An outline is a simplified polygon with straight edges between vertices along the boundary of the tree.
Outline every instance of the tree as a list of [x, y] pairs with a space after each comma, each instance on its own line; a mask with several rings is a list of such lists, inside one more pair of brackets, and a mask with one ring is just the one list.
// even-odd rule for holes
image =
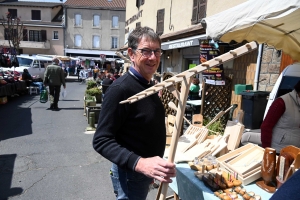
[[3, 26], [4, 30], [4, 36], [5, 40], [8, 40], [9, 46], [9, 54], [14, 57], [12, 59], [12, 62], [17, 59], [13, 59], [19, 53], [20, 41], [23, 40], [24, 37], [27, 37], [27, 33], [25, 27], [21, 21], [21, 17], [13, 16], [10, 12], [6, 13], [6, 17], [3, 16], [1, 20], [1, 25]]

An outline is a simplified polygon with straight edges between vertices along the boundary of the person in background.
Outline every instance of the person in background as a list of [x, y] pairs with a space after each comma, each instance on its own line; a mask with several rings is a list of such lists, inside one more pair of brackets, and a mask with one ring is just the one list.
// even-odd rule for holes
[[78, 77], [78, 80], [80, 80], [80, 73], [84, 68], [79, 64], [80, 65], [75, 65], [77, 66], [76, 69], [76, 73]]
[[114, 78], [115, 80], [119, 78], [120, 76], [117, 71], [115, 71], [114, 76]]
[[49, 65], [46, 70], [44, 74], [44, 80], [43, 82], [45, 86], [49, 85], [50, 106], [50, 109], [53, 109], [58, 110], [58, 103], [60, 92], [61, 85], [63, 85], [64, 88], [66, 88], [65, 80], [64, 71], [59, 65], [59, 61], [58, 58], [54, 57], [52, 61], [53, 61], [52, 65]]
[[105, 78], [103, 80], [101, 86], [102, 84], [102, 93], [103, 99], [105, 94], [105, 93], [108, 87], [112, 84], [114, 80], [112, 79], [112, 75], [111, 73], [107, 73]]
[[31, 75], [28, 71], [28, 69], [24, 69], [22, 75], [22, 80], [26, 82], [27, 87], [29, 87], [33, 80], [32, 76]]
[[99, 71], [101, 72], [99, 73], [97, 79], [96, 77], [96, 82], [98, 86], [102, 85], [103, 80], [105, 79], [105, 75], [103, 71]]
[[276, 149], [276, 153], [279, 154], [281, 149], [289, 145], [292, 145], [300, 148], [300, 80], [294, 87], [294, 90], [286, 94], [279, 97], [273, 102], [268, 111], [266, 116], [261, 125], [261, 133], [257, 132], [245, 132], [242, 136], [241, 144], [245, 144], [249, 142], [257, 144], [264, 148], [269, 147]]
[[200, 87], [199, 84], [200, 82], [198, 78], [193, 78], [192, 82], [190, 86], [189, 93], [189, 100], [198, 100], [200, 99], [199, 94]]
[[172, 182], [171, 178], [176, 176], [175, 164], [167, 161], [162, 158], [164, 152], [166, 141], [165, 114], [163, 104], [157, 95], [151, 95], [132, 104], [126, 103], [121, 105], [120, 102], [140, 92], [153, 86], [151, 79], [159, 66], [161, 54], [161, 40], [154, 30], [148, 27], [139, 27], [132, 31], [128, 38], [128, 54], [132, 62], [132, 65], [127, 73], [119, 78], [110, 85], [106, 92], [102, 106], [97, 127], [93, 140], [93, 146], [96, 151], [113, 163], [110, 173], [114, 189], [117, 199], [144, 200], [146, 199], [150, 185], [154, 179], [167, 183]]
[[95, 81], [96, 79], [97, 78], [99, 73], [99, 69], [98, 66], [95, 66], [94, 70], [93, 68], [93, 77]]

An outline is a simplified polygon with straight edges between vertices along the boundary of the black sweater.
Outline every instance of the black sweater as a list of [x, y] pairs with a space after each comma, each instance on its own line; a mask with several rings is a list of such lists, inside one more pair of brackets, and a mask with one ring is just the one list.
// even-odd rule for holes
[[155, 94], [133, 103], [120, 104], [118, 103], [152, 86], [145, 84], [129, 73], [127, 73], [114, 81], [107, 90], [104, 99], [93, 141], [93, 146], [96, 151], [103, 156], [120, 167], [134, 170], [137, 162], [140, 157], [146, 158], [149, 157], [158, 156], [162, 157], [164, 152], [166, 140], [165, 119], [164, 108], [157, 94]]

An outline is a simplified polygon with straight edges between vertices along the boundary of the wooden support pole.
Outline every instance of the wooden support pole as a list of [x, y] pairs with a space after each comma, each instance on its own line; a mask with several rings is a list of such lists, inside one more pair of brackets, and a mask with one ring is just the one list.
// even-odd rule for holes
[[169, 82], [175, 83], [176, 82], [172, 79], [168, 79], [164, 81], [168, 83]]
[[205, 89], [205, 81], [206, 80], [202, 79], [202, 84], [201, 99], [201, 109], [200, 114], [203, 115], [204, 102], [205, 96], [205, 92], [206, 94]]
[[[192, 81], [192, 78], [189, 78], [183, 77], [183, 80], [181, 85], [181, 89], [180, 98], [178, 102], [176, 117], [175, 123], [174, 125], [174, 129], [169, 152], [168, 161], [173, 162], [174, 162], [178, 141], [180, 134], [182, 123], [186, 105], [187, 98], [189, 90], [190, 85]], [[162, 187], [160, 196], [160, 200], [165, 200], [166, 198], [167, 191], [168, 187], [168, 183], [162, 183]]]

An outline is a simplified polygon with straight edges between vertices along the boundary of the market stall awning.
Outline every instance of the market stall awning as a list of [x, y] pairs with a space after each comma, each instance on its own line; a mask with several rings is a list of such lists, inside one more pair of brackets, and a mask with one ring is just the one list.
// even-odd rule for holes
[[[92, 57], [78, 56], [79, 57], [75, 58], [83, 61], [88, 60], [101, 61], [101, 58], [99, 57]], [[105, 61], [108, 62], [115, 62], [115, 61], [119, 63], [120, 58], [106, 58]]]
[[203, 19], [201, 23], [206, 29], [206, 35], [216, 41], [229, 42], [233, 40], [237, 42], [242, 42], [243, 40], [252, 41], [256, 41], [259, 43], [266, 43], [275, 47], [276, 49], [281, 50], [285, 53], [290, 55], [294, 59], [300, 61], [300, 0], [294, 0], [285, 1], [279, 0], [248, 0], [246, 2], [212, 16]]
[[102, 54], [109, 55], [113, 55], [111, 56], [115, 55], [115, 51], [111, 51], [95, 50], [79, 49], [65, 49], [66, 54], [67, 53], [82, 54], [93, 54], [98, 55]]

